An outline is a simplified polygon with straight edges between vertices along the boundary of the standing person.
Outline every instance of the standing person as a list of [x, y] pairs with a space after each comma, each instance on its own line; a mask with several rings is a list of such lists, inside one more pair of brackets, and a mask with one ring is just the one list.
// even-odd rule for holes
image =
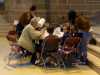
[[30, 24], [29, 24], [24, 28], [20, 37], [18, 41], [18, 44], [22, 49], [27, 50], [27, 51], [32, 53], [31, 63], [34, 64], [36, 59], [35, 46], [34, 40], [38, 40], [42, 39], [42, 35], [43, 35], [46, 29], [45, 27], [40, 30], [40, 31], [36, 29], [39, 28], [38, 21], [37, 23], [37, 18], [35, 17], [31, 19]]
[[82, 38], [79, 45], [80, 51], [80, 56], [81, 58], [80, 59], [82, 63], [83, 64], [87, 64], [87, 46], [92, 36], [93, 35], [89, 32], [90, 26], [90, 24], [88, 18], [83, 17], [79, 17], [76, 19], [76, 23], [78, 27], [79, 30], [80, 31], [78, 32], [82, 34]]
[[36, 6], [32, 5], [29, 10], [28, 12], [24, 12], [21, 16], [19, 20], [19, 22], [16, 27], [17, 38], [18, 37], [19, 38], [22, 32], [22, 31], [26, 25], [28, 25], [30, 21], [34, 16], [35, 18], [36, 10]]
[[70, 10], [68, 13], [68, 20], [70, 24], [75, 25], [75, 20], [77, 16], [77, 12], [74, 10]]
[[63, 45], [65, 40], [66, 40], [66, 38], [70, 35], [71, 31], [70, 32], [71, 28], [70, 30], [71, 26], [71, 25], [68, 24], [70, 23], [65, 23], [63, 27], [63, 31], [64, 33], [62, 38], [61, 39], [61, 45]]
[[78, 17], [78, 13], [74, 10], [70, 10], [68, 13], [68, 20], [69, 24], [74, 26], [75, 30], [78, 31], [78, 27], [76, 25], [76, 18]]

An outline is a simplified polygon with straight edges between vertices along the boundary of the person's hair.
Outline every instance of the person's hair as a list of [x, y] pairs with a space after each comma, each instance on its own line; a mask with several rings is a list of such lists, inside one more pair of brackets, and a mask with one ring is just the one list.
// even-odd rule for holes
[[75, 10], [70, 10], [68, 13], [68, 21], [72, 24], [74, 25], [75, 23], [75, 21], [77, 14]]
[[85, 29], [89, 30], [90, 28], [90, 22], [88, 18], [84, 16], [81, 16], [76, 19], [76, 24], [78, 28], [78, 29], [87, 30]]
[[33, 4], [30, 8], [30, 11], [35, 11], [36, 10], [36, 6], [34, 5]]
[[35, 17], [31, 19], [30, 24], [35, 27], [37, 26], [33, 23], [35, 23], [38, 22], [36, 17]]
[[48, 27], [47, 29], [48, 33], [53, 34], [54, 30], [54, 27]]

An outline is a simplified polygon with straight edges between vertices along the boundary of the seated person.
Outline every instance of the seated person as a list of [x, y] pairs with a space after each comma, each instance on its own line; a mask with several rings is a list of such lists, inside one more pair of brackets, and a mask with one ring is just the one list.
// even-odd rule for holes
[[12, 51], [16, 50], [14, 48], [16, 45], [17, 40], [16, 29], [16, 24], [14, 23], [11, 28], [11, 30], [9, 30], [6, 37], [9, 42], [9, 43], [11, 47], [11, 51]]
[[[56, 57], [57, 59], [57, 54], [56, 54], [58, 50], [59, 46], [59, 41], [60, 41], [58, 37], [59, 36], [53, 35], [54, 28], [53, 27], [49, 27], [47, 30], [47, 32], [50, 34], [43, 40], [42, 47], [43, 47], [42, 50], [42, 56], [44, 60], [44, 62], [47, 58], [47, 63], [45, 64], [50, 64], [48, 66], [50, 66], [51, 63], [53, 65], [57, 64], [55, 62], [57, 61]], [[55, 60], [54, 61], [54, 59], [55, 59]]]
[[[61, 38], [61, 45], [62, 46], [61, 48], [60, 51], [63, 55], [65, 60], [66, 59], [65, 61], [68, 61], [68, 59], [65, 58], [68, 58], [68, 55], [70, 55], [71, 54], [70, 60], [71, 60], [71, 62], [68, 63], [68, 62], [66, 63], [69, 64], [70, 63], [71, 65], [72, 61], [74, 62], [74, 61], [77, 61], [72, 59], [72, 58], [76, 59], [76, 56], [73, 55], [76, 55], [76, 53], [79, 49], [77, 48], [77, 46], [79, 43], [80, 42], [81, 34], [75, 31], [74, 26], [72, 26], [67, 23], [63, 27], [64, 34], [63, 37]], [[74, 56], [73, 58], [72, 56]]]
[[[45, 43], [47, 43], [44, 45], [48, 44], [51, 44], [51, 45], [50, 45], [49, 46], [48, 48], [47, 46], [48, 49], [52, 49], [52, 47], [51, 48], [50, 46], [51, 46], [52, 46], [53, 43], [54, 46], [57, 47], [55, 46], [58, 41], [59, 41], [59, 37], [55, 35], [53, 35], [54, 28], [53, 27], [49, 27], [47, 30], [47, 31], [49, 34], [44, 40]], [[46, 42], [45, 42], [45, 41], [46, 41]]]
[[13, 43], [17, 41], [16, 34], [16, 25], [14, 24], [11, 29], [12, 30], [9, 30], [6, 37], [8, 41]]
[[61, 45], [63, 45], [66, 38], [70, 36], [70, 34], [71, 36], [73, 32], [74, 34], [74, 27], [69, 24], [70, 23], [65, 23], [63, 27], [63, 31], [64, 33], [62, 38], [61, 39]]

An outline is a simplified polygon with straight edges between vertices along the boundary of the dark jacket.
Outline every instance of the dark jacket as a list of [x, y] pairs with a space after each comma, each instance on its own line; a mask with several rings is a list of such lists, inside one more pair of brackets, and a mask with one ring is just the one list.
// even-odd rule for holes
[[22, 31], [26, 25], [28, 25], [31, 19], [32, 18], [33, 18], [29, 12], [24, 12], [26, 13], [23, 13], [19, 20], [19, 22], [16, 27], [16, 32], [18, 37], [20, 37]]

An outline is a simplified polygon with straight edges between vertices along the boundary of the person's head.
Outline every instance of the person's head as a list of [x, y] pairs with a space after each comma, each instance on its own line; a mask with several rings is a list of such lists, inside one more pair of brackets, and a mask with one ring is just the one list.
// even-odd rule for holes
[[35, 17], [31, 19], [30, 23], [34, 28], [38, 28], [38, 24], [37, 26], [38, 22], [37, 17]]
[[31, 17], [32, 15], [34, 17], [36, 13], [36, 9], [37, 9], [35, 5], [32, 5], [30, 8]]
[[68, 21], [72, 24], [74, 25], [75, 24], [75, 20], [77, 16], [77, 14], [75, 10], [70, 10], [68, 13]]
[[70, 32], [70, 27], [69, 23], [64, 23], [63, 28], [63, 32]]
[[76, 19], [76, 24], [78, 28], [79, 29], [85, 31], [89, 31], [91, 24], [90, 26], [90, 22], [89, 19], [85, 16], [81, 16]]
[[65, 23], [63, 27], [63, 31], [66, 32], [75, 32], [75, 28], [72, 24], [71, 26], [70, 23]]
[[53, 34], [54, 30], [54, 27], [50, 26], [52, 27], [48, 27], [47, 30], [47, 31], [49, 34]]

